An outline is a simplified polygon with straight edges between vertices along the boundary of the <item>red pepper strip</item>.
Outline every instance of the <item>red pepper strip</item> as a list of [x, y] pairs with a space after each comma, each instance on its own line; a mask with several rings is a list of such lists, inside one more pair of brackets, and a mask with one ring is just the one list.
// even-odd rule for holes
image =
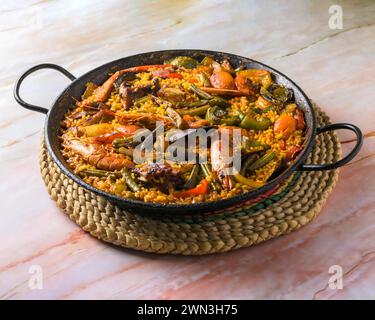
[[169, 78], [182, 79], [183, 77], [181, 74], [177, 73], [170, 73], [166, 75], [165, 74], [165, 78]]
[[194, 188], [183, 191], [179, 191], [174, 193], [174, 196], [181, 198], [185, 198], [187, 197], [200, 195], [207, 194], [208, 192], [208, 187], [209, 183], [207, 179], [204, 179]]
[[286, 160], [288, 161], [293, 160], [296, 156], [302, 149], [302, 147], [294, 146], [293, 146], [289, 148], [286, 153]]
[[123, 138], [124, 136], [124, 134], [122, 133], [116, 132], [114, 133], [108, 133], [100, 135], [94, 138], [94, 141], [101, 143], [108, 144], [112, 143], [113, 141], [114, 140], [118, 138]]
[[163, 69], [159, 69], [152, 72], [153, 77], [170, 78], [182, 79], [184, 77], [181, 74], [173, 72], [170, 71], [172, 70]]

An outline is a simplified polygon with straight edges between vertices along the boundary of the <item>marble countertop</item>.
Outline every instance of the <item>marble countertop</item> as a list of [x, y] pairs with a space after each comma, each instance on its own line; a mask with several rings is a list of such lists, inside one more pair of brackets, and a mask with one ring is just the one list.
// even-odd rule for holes
[[[374, 86], [375, 64], [375, 1], [220, 1], [114, 1], [25, 1], [1, 1], [0, 8], [1, 71], [0, 76], [0, 213], [0, 299], [77, 299], [136, 299], [143, 298], [166, 299], [288, 299], [324, 299], [375, 298], [375, 139], [373, 135], [375, 116], [375, 90]], [[218, 255], [197, 257], [161, 256], [120, 249], [98, 241], [82, 231], [61, 212], [50, 198], [40, 177], [38, 161], [40, 138], [44, 122], [44, 115], [23, 109], [17, 105], [12, 96], [14, 82], [23, 71], [36, 64], [47, 62], [59, 64], [78, 76], [103, 63], [135, 53], [170, 48], [197, 48], [219, 50], [250, 57], [270, 65], [290, 76], [327, 112], [334, 122], [351, 122], [359, 126], [367, 136], [358, 158], [341, 170], [338, 184], [321, 213], [313, 222], [296, 232], [251, 248]], [[21, 92], [25, 100], [48, 107], [56, 96], [68, 83], [67, 79], [53, 71], [40, 71], [25, 81]], [[329, 6], [336, 3], [343, 9], [343, 29], [329, 29]], [[329, 268], [333, 265], [341, 266], [343, 271], [343, 289], [332, 289], [328, 286]], [[30, 280], [35, 268], [42, 268], [43, 288], [33, 286]], [[347, 140], [352, 136], [339, 132], [340, 140]], [[344, 152], [348, 152], [352, 144], [343, 144]]]

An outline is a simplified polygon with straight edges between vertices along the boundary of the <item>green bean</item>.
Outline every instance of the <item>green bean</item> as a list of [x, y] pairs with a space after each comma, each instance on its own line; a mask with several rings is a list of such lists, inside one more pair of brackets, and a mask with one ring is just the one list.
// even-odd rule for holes
[[128, 137], [126, 138], [118, 138], [114, 140], [113, 140], [112, 144], [114, 148], [126, 147], [127, 146], [131, 143], [133, 142], [133, 137]]
[[86, 169], [82, 171], [80, 171], [84, 174], [89, 176], [104, 177], [116, 178], [116, 174], [113, 172], [104, 170], [96, 169]]
[[239, 173], [233, 175], [234, 179], [238, 182], [249, 186], [253, 188], [257, 188], [262, 186], [263, 184], [260, 182], [255, 181], [251, 179], [247, 178], [243, 176]]
[[196, 86], [197, 85], [191, 84], [190, 87], [190, 89], [194, 92], [200, 97], [207, 100], [214, 98], [209, 94], [205, 92]]
[[240, 120], [238, 116], [232, 116], [225, 118], [222, 120], [222, 124], [224, 124], [228, 126], [237, 126], [240, 122]]
[[241, 167], [240, 173], [241, 175], [245, 175], [248, 168], [251, 165], [257, 160], [258, 156], [257, 154], [252, 154], [246, 158]]
[[135, 181], [129, 172], [124, 168], [121, 171], [122, 176], [123, 176], [128, 187], [134, 192], [136, 192], [140, 190], [140, 187]]
[[243, 141], [242, 147], [247, 151], [250, 151], [247, 149], [259, 148], [262, 150], [267, 150], [271, 147], [267, 144], [265, 144], [255, 140], [254, 140], [247, 139]]
[[202, 106], [208, 103], [208, 100], [198, 100], [200, 101], [188, 102], [184, 102], [176, 103], [176, 107], [179, 108], [194, 108]]
[[269, 151], [271, 152], [268, 152], [264, 155], [249, 166], [248, 169], [249, 171], [253, 171], [258, 169], [264, 166], [274, 159], [276, 155], [274, 151]]
[[180, 113], [183, 115], [189, 115], [193, 116], [200, 115], [205, 115], [210, 106], [209, 105], [206, 105], [192, 109], [181, 110]]
[[264, 118], [261, 120], [257, 120], [246, 115], [245, 116], [241, 121], [240, 125], [239, 126], [244, 129], [261, 130], [265, 130], [269, 128], [271, 124], [271, 122], [268, 118]]
[[193, 188], [197, 184], [197, 180], [199, 171], [199, 166], [196, 164], [195, 164], [190, 174], [188, 179], [184, 185], [184, 189], [189, 189]]
[[214, 97], [208, 102], [211, 106], [215, 106], [226, 107], [230, 106], [230, 103], [226, 100], [220, 97]]
[[205, 163], [201, 163], [200, 165], [203, 172], [206, 178], [211, 178], [211, 182], [210, 184], [213, 190], [217, 191], [221, 189], [220, 185], [217, 180], [212, 177], [211, 170], [209, 165]]

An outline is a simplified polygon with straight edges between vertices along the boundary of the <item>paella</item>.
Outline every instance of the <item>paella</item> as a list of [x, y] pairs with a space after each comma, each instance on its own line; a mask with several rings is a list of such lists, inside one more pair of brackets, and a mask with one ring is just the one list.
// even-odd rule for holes
[[[292, 90], [276, 83], [271, 71], [259, 69], [247, 69], [243, 66], [233, 67], [228, 60], [216, 61], [208, 55], [200, 61], [184, 56], [178, 56], [159, 65], [145, 65], [126, 68], [111, 74], [103, 84], [88, 83], [81, 99], [74, 104], [62, 122], [61, 149], [68, 166], [87, 183], [101, 190], [126, 198], [164, 204], [173, 203], [189, 204], [224, 199], [262, 187], [292, 164], [305, 144], [305, 123], [304, 114], [295, 101]], [[205, 143], [198, 140], [202, 135]]]

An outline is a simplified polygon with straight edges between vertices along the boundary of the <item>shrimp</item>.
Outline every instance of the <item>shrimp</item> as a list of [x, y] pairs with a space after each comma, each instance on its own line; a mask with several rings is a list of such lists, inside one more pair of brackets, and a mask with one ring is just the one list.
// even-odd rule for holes
[[[233, 141], [233, 137], [234, 129], [240, 130], [237, 128], [228, 126], [226, 127], [221, 127], [218, 129], [219, 133], [219, 137], [211, 142], [211, 159], [212, 169], [222, 184], [226, 189], [231, 189], [234, 187], [234, 183], [230, 175], [226, 173], [228, 167], [233, 164], [228, 162], [233, 155], [233, 148], [234, 150]], [[228, 135], [227, 140], [227, 145], [222, 145], [223, 134]]]
[[146, 72], [152, 69], [161, 69], [173, 67], [169, 64], [164, 65], [149, 65], [133, 67], [120, 70], [116, 72], [102, 84], [102, 85], [95, 89], [92, 95], [81, 102], [81, 105], [90, 105], [96, 102], [104, 102], [109, 96], [112, 90], [114, 84], [118, 78], [122, 75], [126, 73], [131, 73]]
[[130, 113], [123, 115], [120, 120], [120, 123], [124, 124], [133, 123], [142, 123], [146, 126], [150, 124], [151, 123], [155, 124], [158, 121], [162, 121], [166, 125], [172, 125], [173, 121], [167, 117], [158, 114], [150, 113]]
[[68, 140], [66, 143], [68, 148], [70, 148], [74, 152], [80, 155], [90, 164], [94, 166], [99, 169], [107, 170], [111, 171], [120, 170], [124, 168], [130, 169], [134, 167], [134, 163], [128, 158], [122, 155], [109, 153], [102, 145], [95, 143], [90, 144], [79, 140]]

